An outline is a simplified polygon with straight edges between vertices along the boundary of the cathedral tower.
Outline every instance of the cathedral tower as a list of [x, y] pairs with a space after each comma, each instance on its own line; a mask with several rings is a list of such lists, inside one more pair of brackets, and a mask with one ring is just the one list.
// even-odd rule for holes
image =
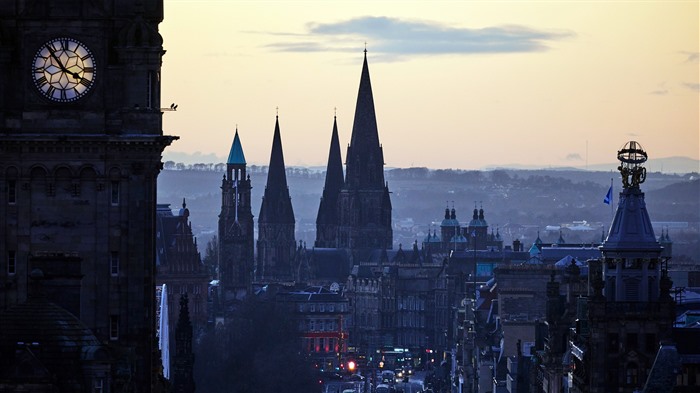
[[355, 250], [384, 248], [388, 249], [392, 248], [393, 235], [391, 223], [391, 204], [388, 186], [385, 182], [383, 169], [384, 163], [382, 147], [379, 142], [378, 132], [366, 51], [365, 49], [364, 59], [353, 124], [351, 142], [347, 149], [346, 160], [346, 177], [338, 199], [339, 210], [338, 247]]
[[334, 116], [334, 121], [328, 160], [325, 183], [316, 221], [316, 238], [315, 247], [324, 248], [336, 248], [337, 244], [339, 216], [338, 205], [338, 196], [343, 186], [344, 180], [341, 155], [337, 126], [337, 122]]
[[236, 131], [227, 162], [226, 173], [222, 180], [222, 202], [219, 218], [218, 259], [220, 284], [223, 292], [224, 299], [242, 298], [250, 289], [254, 262], [254, 226], [251, 205], [251, 184], [250, 177], [246, 173], [247, 165], [237, 129]]
[[258, 221], [257, 262], [255, 278], [260, 281], [292, 281], [294, 273], [294, 257], [296, 248], [295, 239], [295, 219], [287, 184], [286, 175], [278, 117], [277, 116], [275, 127], [267, 180]]
[[[155, 274], [156, 180], [162, 164], [161, 153], [176, 137], [163, 135], [160, 96], [160, 73], [164, 51], [158, 27], [163, 18], [163, 0], [68, 1], [2, 0], [0, 6], [0, 120], [0, 228], [0, 312], [9, 313], [32, 299], [28, 276], [43, 277], [42, 291], [51, 302], [73, 314], [113, 355], [112, 375], [83, 379], [80, 387], [60, 388], [66, 391], [87, 391], [99, 386], [110, 391], [151, 391], [155, 382]], [[64, 373], [49, 369], [60, 387]], [[14, 356], [14, 351], [0, 356]], [[86, 351], [84, 356], [98, 356]]]

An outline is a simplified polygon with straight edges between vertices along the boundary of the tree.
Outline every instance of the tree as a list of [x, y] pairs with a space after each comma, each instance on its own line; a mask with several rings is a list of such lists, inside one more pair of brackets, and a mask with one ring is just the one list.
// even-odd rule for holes
[[278, 306], [273, 302], [251, 297], [240, 304], [231, 319], [227, 319], [226, 325], [206, 334], [198, 346], [195, 365], [196, 384], [201, 391], [214, 392], [263, 393], [284, 392], [312, 392], [318, 389], [311, 365], [306, 362], [299, 343], [298, 333], [290, 311]]

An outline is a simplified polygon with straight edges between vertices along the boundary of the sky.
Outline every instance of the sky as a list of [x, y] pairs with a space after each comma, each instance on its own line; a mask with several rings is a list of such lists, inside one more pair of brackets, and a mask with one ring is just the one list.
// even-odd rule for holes
[[165, 153], [165, 160], [183, 153], [200, 155], [201, 162], [225, 162], [237, 128], [248, 165], [268, 165], [275, 121], [278, 114], [286, 166], [326, 166], [334, 115], [337, 119], [342, 155], [349, 143], [365, 47], [367, 52], [379, 132], [387, 167], [412, 167], [476, 169], [492, 166], [580, 167], [616, 161], [616, 153], [628, 140], [638, 141], [653, 159], [679, 156], [700, 159], [699, 1], [287, 1], [165, 0], [165, 18], [160, 27], [166, 53], [163, 59], [161, 97], [164, 107], [176, 102], [178, 110], [164, 112], [164, 134], [181, 136]]

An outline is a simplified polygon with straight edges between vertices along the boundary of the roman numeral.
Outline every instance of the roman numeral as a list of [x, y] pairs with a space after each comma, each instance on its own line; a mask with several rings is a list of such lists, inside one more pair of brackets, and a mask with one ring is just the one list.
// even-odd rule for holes
[[60, 90], [60, 98], [63, 100], [67, 100], [67, 98], [66, 91], [64, 90]]
[[82, 78], [79, 83], [84, 86], [89, 87], [91, 84], [91, 80], [84, 78]]
[[48, 96], [53, 97], [56, 89], [54, 88], [56, 87], [50, 86], [49, 87], [47, 91]]
[[84, 69], [83, 67], [83, 72], [86, 73], [92, 73], [90, 74], [94, 73], [94, 67], [85, 67]]
[[40, 88], [47, 84], [48, 82], [45, 76], [43, 76], [36, 80], [37, 85], [40, 87]]

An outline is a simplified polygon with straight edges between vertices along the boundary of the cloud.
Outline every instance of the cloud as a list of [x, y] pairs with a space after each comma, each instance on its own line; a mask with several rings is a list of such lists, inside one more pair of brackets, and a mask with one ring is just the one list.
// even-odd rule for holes
[[700, 92], [700, 83], [683, 83], [683, 86], [687, 88], [696, 92]]
[[666, 82], [662, 82], [657, 85], [657, 89], [649, 92], [649, 94], [656, 95], [667, 95], [669, 92], [668, 88], [666, 87], [667, 83]]
[[582, 161], [583, 159], [580, 154], [576, 153], [569, 153], [565, 158], [566, 161]]
[[[545, 51], [550, 49], [549, 44], [554, 41], [576, 36], [572, 31], [548, 31], [513, 25], [498, 26], [475, 29], [453, 27], [429, 21], [406, 20], [388, 17], [372, 17], [366, 16], [333, 23], [307, 23], [307, 33], [302, 42], [282, 41], [267, 46], [277, 51], [296, 52], [330, 51], [343, 52], [357, 50], [357, 46], [348, 47], [347, 42], [368, 41], [372, 51], [383, 56], [385, 60], [397, 60], [406, 56], [437, 55], [457, 55], [495, 53], [513, 53]], [[291, 39], [300, 37], [297, 35], [290, 35]], [[276, 36], [287, 36], [277, 32]]]
[[696, 63], [700, 62], [700, 52], [695, 52], [683, 51], [680, 53], [686, 56], [686, 62], [691, 63]]

